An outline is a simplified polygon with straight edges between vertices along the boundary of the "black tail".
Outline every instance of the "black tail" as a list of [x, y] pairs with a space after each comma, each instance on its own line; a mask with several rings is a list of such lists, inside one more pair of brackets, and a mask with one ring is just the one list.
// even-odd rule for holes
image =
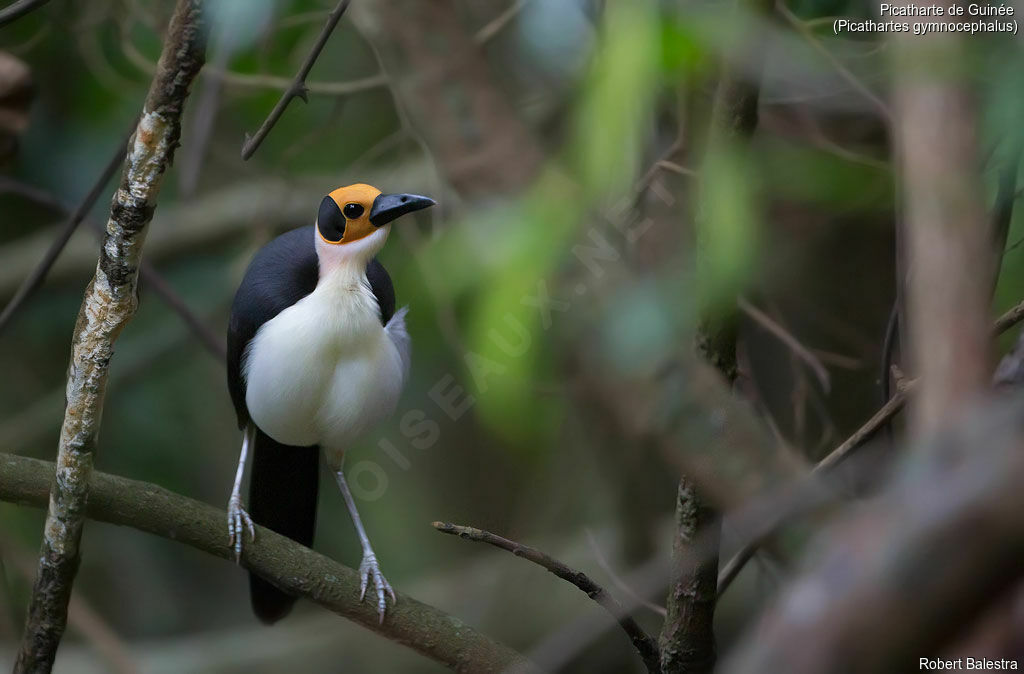
[[[317, 446], [303, 447], [282, 445], [256, 428], [254, 435], [253, 460], [248, 507], [251, 518], [257, 523], [307, 546], [313, 543], [317, 507], [319, 450]], [[252, 608], [257, 617], [266, 624], [274, 623], [289, 613], [296, 599], [250, 572], [250, 591]]]

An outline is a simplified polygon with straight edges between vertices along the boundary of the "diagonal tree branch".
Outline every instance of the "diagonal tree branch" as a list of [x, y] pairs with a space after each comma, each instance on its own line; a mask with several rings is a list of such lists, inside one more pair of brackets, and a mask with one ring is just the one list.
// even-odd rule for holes
[[[0, 333], [6, 328], [18, 311], [41, 285], [73, 234], [84, 220], [102, 193], [107, 184], [123, 162], [130, 136], [129, 134], [119, 145], [98, 179], [89, 192], [69, 216], [39, 263], [23, 281], [12, 298], [0, 313]], [[63, 205], [49, 199], [48, 196], [33, 189], [27, 196], [36, 201], [46, 201], [47, 206], [53, 206], [63, 211]]]
[[[255, 540], [245, 546], [241, 564], [283, 590], [305, 598], [459, 672], [536, 672], [535, 668], [518, 653], [484, 635], [452, 616], [400, 593], [398, 601], [388, 612], [385, 624], [379, 624], [375, 606], [359, 600], [359, 573], [268, 529], [258, 526]], [[223, 531], [224, 511], [148, 483], [98, 472], [92, 473], [89, 484], [90, 497], [84, 513], [95, 520], [126, 526], [178, 542], [233, 563], [235, 555]], [[0, 501], [44, 508], [55, 464], [0, 452]]]
[[[893, 396], [859, 428], [825, 457], [814, 467], [813, 472], [818, 473], [828, 471], [873, 437], [875, 433], [904, 408], [908, 396], [915, 386], [911, 381], [903, 388], [897, 389]], [[761, 535], [744, 545], [723, 567], [718, 578], [718, 596], [725, 592], [745, 565], [754, 555], [761, 545], [784, 524], [786, 518], [780, 518]], [[1024, 320], [1024, 302], [1023, 300], [998, 318], [993, 324], [993, 336], [999, 336]], [[1001, 384], [998, 370], [995, 379], [996, 385]]]
[[1020, 402], [992, 407], [931, 439], [926, 451], [913, 453], [880, 496], [841, 517], [816, 539], [815, 554], [738, 646], [721, 670], [728, 674], [852, 672], [899, 672], [917, 670], [919, 657], [941, 651], [1022, 578], [1020, 556], [1024, 548], [1024, 489], [1024, 440]]
[[255, 152], [269, 133], [279, 120], [292, 100], [297, 97], [307, 102], [308, 96], [308, 90], [305, 80], [341, 18], [352, 0], [341, 0], [328, 16], [327, 20], [321, 32], [295, 77], [291, 82], [267, 118], [253, 136], [247, 137], [241, 151], [242, 160], [248, 160]]
[[[151, 262], [142, 259], [139, 269], [143, 288], [151, 290], [175, 312], [214, 358], [223, 361], [226, 357], [226, 346], [222, 338], [215, 334], [206, 323], [191, 310], [185, 301], [169, 282], [159, 273]], [[5, 325], [5, 319], [17, 311], [30, 295], [24, 292], [25, 287], [37, 287], [55, 263], [67, 240], [60, 232], [55, 243], [60, 242], [59, 250], [52, 256], [50, 250], [31, 273], [0, 316], [0, 333]], [[0, 178], [0, 192], [9, 192], [17, 194], [64, 215], [75, 219], [57, 197], [44, 190], [13, 180]], [[121, 164], [130, 135], [120, 147], [113, 169]], [[89, 221], [101, 239], [106, 230], [100, 223]], [[38, 282], [30, 281], [38, 276]]]
[[0, 27], [4, 26], [41, 7], [49, 2], [49, 0], [17, 0], [1, 10], [0, 11]]
[[483, 542], [507, 551], [518, 557], [526, 559], [542, 567], [558, 577], [574, 585], [613, 616], [630, 639], [651, 674], [660, 674], [661, 670], [659, 652], [657, 644], [623, 608], [621, 604], [609, 593], [585, 574], [570, 567], [537, 549], [477, 528], [452, 524], [438, 521], [432, 524], [438, 531], [476, 542]]
[[167, 31], [163, 51], [135, 133], [129, 145], [121, 184], [112, 201], [111, 213], [94, 278], [86, 290], [74, 332], [66, 393], [66, 409], [39, 562], [23, 639], [14, 672], [49, 672], [67, 622], [67, 607], [79, 559], [79, 547], [84, 521], [84, 512], [114, 342], [136, 310], [138, 269], [147, 226], [153, 215], [155, 200], [179, 139], [181, 117], [189, 86], [203, 64], [205, 47], [200, 0], [179, 0]]

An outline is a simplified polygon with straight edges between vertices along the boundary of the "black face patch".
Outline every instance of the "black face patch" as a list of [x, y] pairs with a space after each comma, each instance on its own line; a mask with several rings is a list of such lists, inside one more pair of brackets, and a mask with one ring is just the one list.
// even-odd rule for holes
[[341, 240], [344, 236], [346, 224], [346, 219], [339, 208], [336, 202], [330, 196], [326, 196], [322, 201], [319, 210], [317, 223], [320, 234], [328, 241], [336, 242]]

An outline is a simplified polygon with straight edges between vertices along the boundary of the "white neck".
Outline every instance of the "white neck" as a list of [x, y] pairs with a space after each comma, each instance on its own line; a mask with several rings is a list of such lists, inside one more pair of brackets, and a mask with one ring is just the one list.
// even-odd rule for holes
[[338, 274], [347, 275], [355, 273], [364, 277], [366, 267], [370, 260], [381, 250], [390, 232], [390, 224], [381, 227], [369, 235], [359, 240], [349, 243], [332, 244], [325, 242], [314, 226], [315, 245], [319, 263], [319, 275], [321, 279]]

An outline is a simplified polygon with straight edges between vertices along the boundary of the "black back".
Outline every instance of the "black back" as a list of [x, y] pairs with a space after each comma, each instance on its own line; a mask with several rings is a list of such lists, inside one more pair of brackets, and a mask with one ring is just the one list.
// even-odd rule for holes
[[[250, 419], [245, 403], [245, 385], [241, 370], [245, 349], [262, 325], [312, 292], [318, 283], [319, 269], [316, 253], [313, 226], [306, 226], [282, 234], [260, 249], [248, 267], [232, 304], [227, 337], [227, 366], [228, 388], [236, 410], [239, 428], [244, 428]], [[373, 258], [367, 267], [367, 277], [380, 309], [382, 324], [386, 325], [395, 312], [395, 294], [390, 276], [380, 262]]]

